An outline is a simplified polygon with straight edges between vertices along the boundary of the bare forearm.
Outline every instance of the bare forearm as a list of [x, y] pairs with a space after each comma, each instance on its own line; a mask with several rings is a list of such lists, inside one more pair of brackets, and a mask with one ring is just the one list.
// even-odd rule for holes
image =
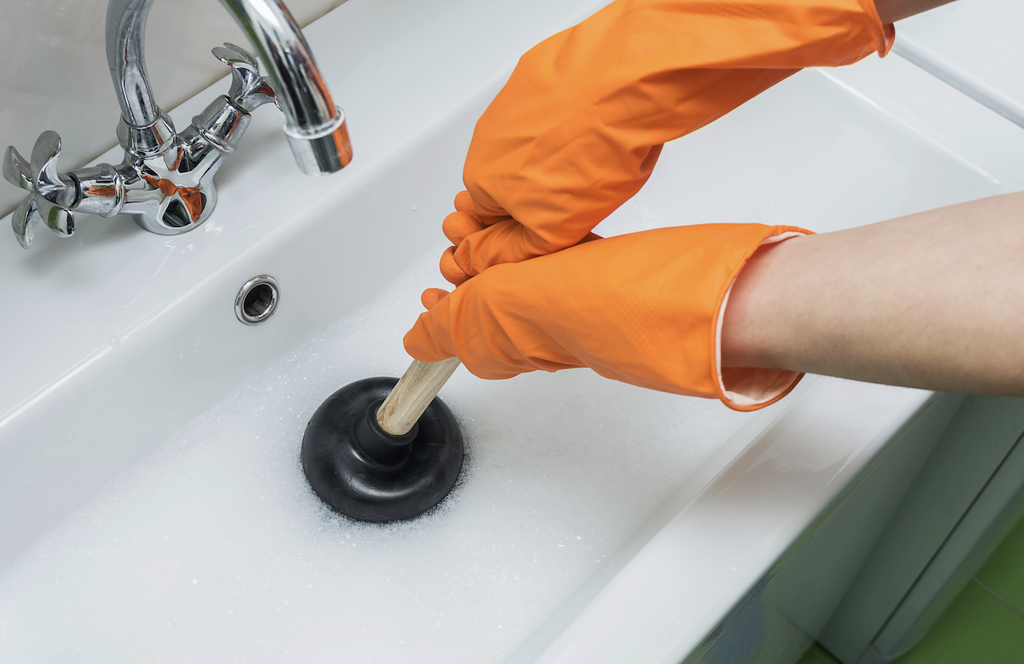
[[722, 352], [724, 365], [788, 369], [870, 381], [950, 391], [1024, 395], [1024, 194], [1012, 194], [935, 210], [850, 230], [797, 238], [760, 250], [745, 268], [733, 288], [723, 325]]
[[875, 0], [875, 5], [883, 24], [889, 24], [948, 3], [954, 0]]

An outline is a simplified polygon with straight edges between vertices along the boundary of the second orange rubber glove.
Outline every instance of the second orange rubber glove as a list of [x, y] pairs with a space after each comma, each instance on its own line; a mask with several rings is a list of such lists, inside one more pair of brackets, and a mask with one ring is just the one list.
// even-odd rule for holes
[[457, 355], [472, 373], [483, 378], [500, 379], [539, 369], [550, 371], [588, 366], [602, 376], [657, 390], [693, 396], [718, 397], [732, 408], [752, 411], [782, 397], [799, 379], [798, 373], [761, 369], [722, 369], [720, 359], [720, 323], [728, 293], [737, 275], [760, 245], [807, 232], [794, 228], [753, 224], [716, 224], [659, 229], [593, 241], [522, 262], [494, 266], [457, 288], [421, 315], [405, 339], [406, 351], [418, 360], [436, 361]]
[[456, 286], [492, 265], [525, 260], [576, 244], [610, 213], [636, 193], [650, 176], [663, 144], [710, 123], [803, 67], [848, 65], [873, 52], [884, 54], [893, 40], [892, 29], [882, 26], [872, 0], [616, 0], [579, 24], [541, 42], [524, 55], [512, 75], [477, 123], [465, 164], [464, 181], [469, 193], [458, 211], [445, 220], [445, 233], [458, 239], [442, 260], [442, 275]]

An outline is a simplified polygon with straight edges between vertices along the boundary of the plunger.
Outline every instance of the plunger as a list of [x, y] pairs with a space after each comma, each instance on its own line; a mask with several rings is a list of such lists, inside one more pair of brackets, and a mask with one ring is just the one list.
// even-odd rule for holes
[[400, 380], [387, 377], [366, 378], [347, 385], [330, 396], [314, 413], [305, 430], [300, 455], [305, 476], [316, 494], [334, 511], [357, 520], [383, 522], [410, 519], [434, 507], [450, 492], [460, 473], [464, 454], [463, 438], [456, 418], [436, 394], [460, 364], [456, 357], [444, 361], [427, 363], [414, 360]]

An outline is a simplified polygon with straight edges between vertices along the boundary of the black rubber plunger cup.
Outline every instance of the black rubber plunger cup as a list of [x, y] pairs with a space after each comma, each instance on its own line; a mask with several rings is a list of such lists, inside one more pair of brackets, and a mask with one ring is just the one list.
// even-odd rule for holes
[[347, 385], [330, 396], [315, 412], [306, 428], [300, 455], [305, 476], [316, 494], [334, 511], [358, 520], [380, 522], [410, 519], [434, 507], [450, 492], [460, 473], [464, 454], [463, 439], [457, 421], [444, 403], [435, 395], [458, 365], [458, 359], [427, 363], [414, 361], [401, 380], [390, 378], [367, 378]]

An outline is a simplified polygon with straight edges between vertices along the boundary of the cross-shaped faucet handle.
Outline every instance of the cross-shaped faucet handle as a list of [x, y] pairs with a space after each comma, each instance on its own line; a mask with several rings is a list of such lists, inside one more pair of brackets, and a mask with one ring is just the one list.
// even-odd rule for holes
[[250, 113], [263, 104], [272, 102], [280, 108], [280, 104], [270, 79], [261, 75], [258, 63], [255, 57], [245, 49], [232, 43], [225, 42], [223, 46], [215, 47], [212, 51], [213, 55], [221, 61], [230, 66], [232, 70], [232, 82], [228, 95], [232, 102]]
[[78, 197], [78, 185], [72, 177], [58, 172], [56, 163], [61, 149], [61, 139], [57, 133], [47, 130], [40, 135], [33, 148], [29, 162], [12, 146], [7, 147], [3, 163], [3, 175], [6, 180], [30, 192], [14, 212], [12, 226], [21, 246], [27, 249], [31, 242], [36, 228], [41, 221], [59, 236], [67, 237], [73, 234], [75, 229], [74, 215], [69, 208], [75, 204]]

